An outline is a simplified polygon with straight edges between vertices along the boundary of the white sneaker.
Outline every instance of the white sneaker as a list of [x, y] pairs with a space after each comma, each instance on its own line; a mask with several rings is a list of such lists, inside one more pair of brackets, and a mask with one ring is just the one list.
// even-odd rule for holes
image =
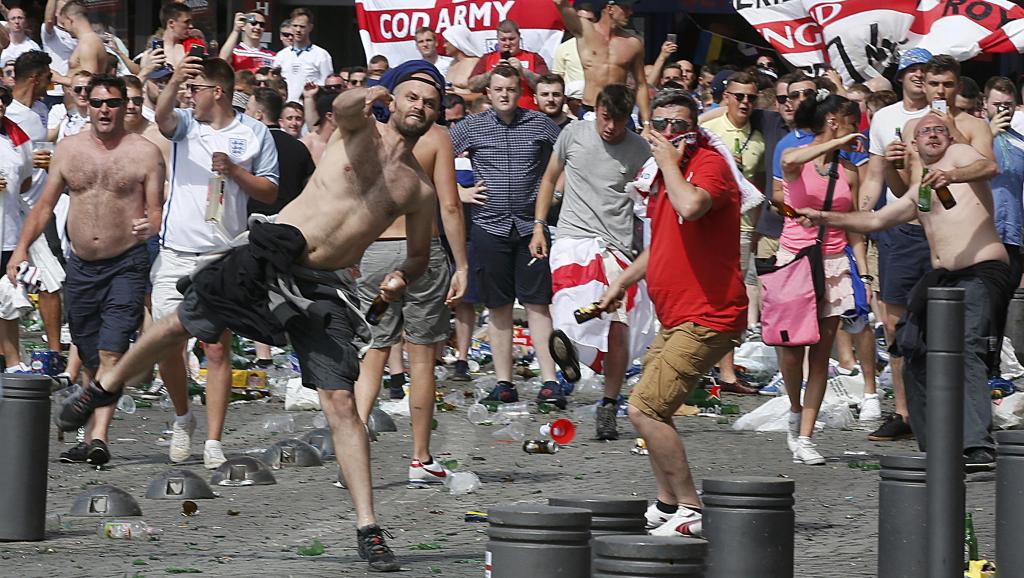
[[185, 424], [181, 424], [179, 419], [175, 419], [172, 424], [172, 433], [169, 452], [170, 462], [179, 463], [187, 460], [191, 455], [191, 437], [196, 428], [196, 420], [194, 415], [190, 412]]
[[451, 476], [451, 472], [436, 460], [432, 460], [432, 464], [424, 464], [418, 460], [413, 460], [409, 467], [408, 483], [413, 484], [443, 484], [447, 482]]
[[657, 507], [657, 501], [649, 506], [645, 514], [646, 520], [646, 529], [651, 530], [657, 528], [665, 523], [676, 514], [672, 513], [668, 513], [664, 512]]
[[791, 453], [796, 451], [797, 445], [797, 440], [800, 434], [800, 427], [802, 412], [795, 413], [790, 411], [789, 416], [787, 435], [787, 445]]
[[801, 463], [807, 465], [823, 465], [826, 459], [817, 451], [814, 443], [807, 437], [799, 437], [797, 441], [797, 446], [793, 453], [793, 463]]
[[205, 442], [204, 453], [204, 465], [206, 469], [212, 470], [216, 469], [227, 460], [223, 453], [222, 449], [221, 442], [216, 440], [208, 440]]
[[680, 506], [677, 512], [670, 517], [667, 521], [660, 526], [654, 529], [649, 531], [649, 535], [660, 536], [668, 536], [677, 537], [684, 536], [699, 537], [702, 533], [702, 514], [688, 508]]
[[864, 398], [860, 406], [859, 421], [869, 421], [881, 419], [880, 397], [877, 393], [873, 394], [865, 394]]

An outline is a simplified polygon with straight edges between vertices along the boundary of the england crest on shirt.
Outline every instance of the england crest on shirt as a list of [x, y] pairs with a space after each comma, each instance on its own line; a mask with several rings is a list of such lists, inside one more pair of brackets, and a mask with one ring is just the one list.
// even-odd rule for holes
[[239, 138], [230, 138], [229, 141], [229, 155], [236, 158], [241, 157], [245, 153], [246, 147], [246, 140]]

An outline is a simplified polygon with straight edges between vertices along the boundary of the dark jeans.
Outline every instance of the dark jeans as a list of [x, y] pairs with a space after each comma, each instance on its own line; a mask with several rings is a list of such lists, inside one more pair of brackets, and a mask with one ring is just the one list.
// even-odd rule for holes
[[[990, 321], [992, 314], [991, 296], [979, 278], [965, 278], [953, 286], [965, 289], [964, 364], [964, 450], [975, 448], [994, 449], [994, 444], [990, 432], [992, 417], [992, 403], [986, 362]], [[921, 451], [926, 451], [926, 433], [927, 391], [926, 356], [904, 357], [904, 379], [910, 415], [910, 422]]]

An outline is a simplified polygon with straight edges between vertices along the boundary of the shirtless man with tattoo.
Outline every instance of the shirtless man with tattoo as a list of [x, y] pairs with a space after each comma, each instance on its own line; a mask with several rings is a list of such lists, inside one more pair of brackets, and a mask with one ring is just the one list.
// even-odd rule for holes
[[623, 30], [629, 20], [635, 0], [610, 0], [605, 6], [597, 22], [582, 18], [567, 0], [553, 0], [559, 9], [566, 29], [577, 38], [579, 55], [584, 72], [585, 83], [583, 103], [586, 111], [593, 111], [596, 104], [597, 95], [609, 84], [626, 84], [628, 75], [632, 73], [636, 86], [636, 101], [645, 132], [650, 118], [649, 100], [650, 96], [644, 68], [644, 53], [642, 40], [634, 34]]
[[[68, 189], [70, 198], [67, 227], [73, 252], [68, 259], [64, 289], [72, 338], [90, 380], [104, 375], [128, 349], [129, 342], [141, 322], [150, 262], [144, 241], [160, 229], [165, 168], [162, 154], [152, 143], [125, 130], [126, 90], [124, 80], [102, 74], [92, 77], [87, 88], [89, 130], [63, 139], [57, 146], [43, 193], [28, 217], [6, 271], [13, 283], [20, 263], [27, 260], [29, 247], [43, 231], [63, 190]], [[81, 461], [100, 466], [111, 458], [106, 443], [114, 406], [98, 408], [83, 442], [68, 452], [68, 461]]]
[[[249, 233], [249, 242], [195, 273], [176, 314], [161, 319], [111, 371], [61, 408], [57, 424], [66, 431], [80, 426], [97, 408], [114, 404], [125, 380], [159, 359], [164, 349], [192, 334], [204, 341], [215, 341], [227, 328], [264, 343], [279, 344], [289, 337], [300, 361], [303, 384], [317, 389], [334, 437], [339, 462], [356, 511], [358, 550], [375, 571], [394, 571], [401, 568], [374, 517], [367, 431], [358, 415], [353, 391], [359, 365], [355, 336], [361, 321], [353, 306], [355, 282], [348, 269], [358, 264], [365, 249], [399, 217], [405, 216], [406, 259], [382, 280], [379, 293], [387, 302], [399, 299], [406, 287], [424, 273], [429, 261], [436, 192], [412, 151], [417, 142], [431, 128], [441, 110], [442, 89], [425, 73], [399, 79], [393, 96], [383, 86], [350, 89], [335, 98], [332, 114], [338, 127], [319, 166], [302, 193], [280, 212], [275, 224], [255, 223]], [[377, 123], [372, 112], [373, 102], [385, 103], [392, 111], [388, 123]], [[294, 287], [314, 304], [294, 305], [300, 300], [280, 292], [283, 285]], [[258, 271], [241, 284], [239, 270]]]
[[[1007, 306], [1015, 285], [1011, 279], [1007, 253], [995, 228], [993, 201], [988, 179], [996, 170], [995, 163], [967, 144], [955, 143], [950, 128], [942, 117], [929, 114], [918, 120], [910, 137], [913, 149], [929, 173], [922, 180], [921, 171], [911, 172], [910, 192], [876, 212], [837, 213], [800, 208], [804, 226], [827, 225], [861, 233], [877, 232], [917, 218], [924, 228], [930, 249], [933, 271], [922, 278], [910, 293], [905, 323], [897, 332], [896, 341], [904, 358], [904, 379], [910, 410], [911, 425], [922, 451], [926, 451], [926, 357], [919, 347], [923, 340], [913, 338], [912, 328], [924, 327], [912, 321], [924, 322], [927, 306], [927, 288], [934, 286], [965, 288], [964, 363], [964, 450], [966, 471], [971, 472], [995, 468], [995, 459], [991, 434], [991, 399], [988, 385], [989, 365], [994, 358], [998, 364], [998, 348], [991, 352], [988, 338], [1000, 335]], [[932, 186], [929, 210], [919, 210], [919, 186]], [[886, 180], [891, 182], [897, 178], [896, 171], [888, 162]]]

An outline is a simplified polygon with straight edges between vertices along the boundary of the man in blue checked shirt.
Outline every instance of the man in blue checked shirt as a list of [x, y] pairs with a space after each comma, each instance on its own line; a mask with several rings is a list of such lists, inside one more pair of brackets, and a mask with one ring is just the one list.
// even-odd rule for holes
[[471, 271], [479, 300], [490, 310], [489, 332], [497, 382], [488, 399], [505, 403], [518, 401], [518, 393], [512, 381], [512, 340], [513, 302], [517, 299], [526, 309], [530, 335], [536, 351], [543, 381], [557, 391], [554, 362], [546, 346], [553, 328], [549, 307], [552, 296], [551, 270], [545, 261], [532, 258], [529, 247], [534, 225], [534, 205], [541, 178], [560, 132], [559, 127], [544, 114], [517, 107], [520, 94], [520, 72], [511, 67], [499, 65], [490, 72], [486, 92], [494, 108], [460, 121], [451, 132], [457, 155], [468, 151], [478, 181], [485, 183], [487, 190], [486, 202], [473, 206], [470, 239], [476, 256]]

